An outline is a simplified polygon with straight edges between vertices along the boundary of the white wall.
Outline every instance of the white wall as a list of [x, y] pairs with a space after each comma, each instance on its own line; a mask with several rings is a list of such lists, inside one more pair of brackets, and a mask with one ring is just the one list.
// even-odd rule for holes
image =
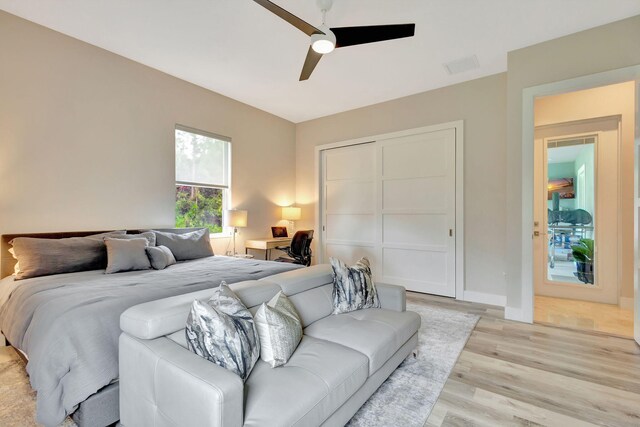
[[465, 222], [466, 290], [486, 294], [504, 296], [505, 225], [506, 123], [506, 74], [499, 74], [484, 78], [322, 118], [298, 124], [296, 130], [296, 198], [299, 205], [303, 207], [303, 219], [298, 226], [312, 228], [315, 223], [315, 205], [314, 148], [319, 145], [464, 119], [464, 148]]
[[[295, 125], [270, 114], [183, 81], [101, 49], [0, 11], [0, 233], [39, 232], [173, 226], [175, 201], [174, 172], [174, 125], [181, 124], [232, 138], [232, 169], [233, 205], [249, 211], [249, 228], [242, 230], [241, 238], [268, 235], [270, 226], [278, 222], [281, 214], [277, 204], [293, 203], [295, 196]], [[214, 241], [215, 252], [223, 253], [230, 239]]]

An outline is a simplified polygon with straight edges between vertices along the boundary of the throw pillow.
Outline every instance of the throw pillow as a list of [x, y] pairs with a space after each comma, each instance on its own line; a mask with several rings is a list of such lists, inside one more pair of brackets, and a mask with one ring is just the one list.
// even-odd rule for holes
[[12, 246], [14, 258], [18, 260], [18, 269], [15, 273], [16, 280], [48, 275], [67, 273], [73, 272], [104, 269], [107, 264], [107, 256], [103, 238], [107, 233], [93, 236], [54, 239], [42, 238], [18, 237], [13, 239], [9, 242]]
[[152, 247], [150, 246], [146, 248], [146, 251], [152, 267], [157, 270], [161, 270], [171, 265], [176, 264], [176, 260], [173, 254], [170, 249], [165, 246], [158, 246]]
[[237, 374], [245, 381], [249, 375], [260, 355], [260, 345], [258, 336], [251, 313], [232, 290], [223, 282], [214, 290], [214, 294], [206, 304], [195, 299], [187, 320], [186, 331], [187, 346], [191, 351], [212, 362]]
[[363, 256], [354, 266], [350, 267], [340, 260], [335, 258], [330, 258], [330, 262], [334, 273], [333, 294], [333, 314], [339, 314], [367, 308], [379, 308], [380, 304], [375, 285], [372, 279], [372, 275], [369, 260]]
[[105, 273], [110, 274], [123, 271], [142, 270], [150, 269], [151, 265], [146, 253], [148, 243], [147, 239], [143, 238], [132, 239], [128, 240], [119, 238], [110, 238], [106, 237], [104, 241], [107, 249], [107, 265]]
[[157, 231], [153, 230], [156, 235], [156, 244], [159, 246], [165, 246], [169, 248], [175, 257], [177, 261], [196, 259], [202, 258], [214, 255], [210, 241], [209, 230], [206, 228], [182, 234]]
[[149, 231], [144, 232], [137, 234], [126, 234], [115, 236], [107, 236], [110, 237], [114, 237], [114, 238], [127, 240], [143, 238], [147, 240], [150, 247], [156, 246], [156, 233]]
[[303, 335], [302, 324], [298, 314], [295, 308], [289, 299], [280, 291], [267, 303], [263, 303], [256, 312], [255, 319], [256, 327], [260, 338], [261, 358], [273, 368], [286, 364], [294, 352], [301, 340]]

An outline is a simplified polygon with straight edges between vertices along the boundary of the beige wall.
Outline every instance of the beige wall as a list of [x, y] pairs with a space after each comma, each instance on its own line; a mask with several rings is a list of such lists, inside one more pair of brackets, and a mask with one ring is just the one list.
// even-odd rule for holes
[[640, 15], [620, 21], [508, 53], [507, 98], [507, 222], [506, 244], [507, 262], [507, 306], [516, 309], [521, 308], [522, 286], [521, 278], [522, 266], [522, 215], [523, 209], [522, 190], [522, 156], [532, 157], [532, 152], [522, 153], [522, 92], [526, 88], [634, 65], [640, 64], [640, 49], [637, 44], [640, 39]]
[[505, 254], [505, 209], [506, 107], [506, 74], [500, 74], [379, 104], [298, 124], [296, 131], [297, 201], [303, 208], [303, 218], [298, 227], [314, 227], [316, 201], [314, 151], [315, 146], [330, 143], [464, 119], [465, 252], [466, 260], [465, 284], [467, 290], [499, 295], [505, 295], [505, 283], [503, 275]]
[[535, 99], [534, 122], [536, 127], [569, 122], [620, 115], [621, 119], [619, 164], [620, 190], [620, 217], [621, 227], [619, 256], [621, 265], [620, 290], [620, 297], [633, 297], [634, 240], [633, 238], [634, 222], [633, 208], [634, 204], [634, 177], [635, 99], [635, 82], [629, 82]]
[[[0, 233], [36, 232], [172, 226], [174, 221], [174, 125], [180, 124], [232, 137], [232, 167], [233, 205], [249, 211], [249, 228], [244, 230], [242, 236], [264, 236], [281, 215], [275, 204], [292, 203], [295, 197], [295, 124], [85, 43], [0, 11]], [[214, 240], [214, 248], [220, 254], [226, 249], [229, 239]]]

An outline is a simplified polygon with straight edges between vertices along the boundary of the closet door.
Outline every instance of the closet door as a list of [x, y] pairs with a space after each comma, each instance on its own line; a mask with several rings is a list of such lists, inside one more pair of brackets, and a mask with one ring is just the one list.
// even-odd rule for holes
[[377, 173], [375, 143], [368, 143], [322, 151], [322, 169], [323, 183], [322, 187], [323, 261], [329, 263], [329, 257], [336, 257], [351, 265], [364, 256], [370, 259], [375, 279], [379, 278], [380, 263], [375, 247], [377, 238], [376, 229], [376, 179]]
[[439, 131], [379, 141], [381, 179], [379, 206], [381, 229], [379, 245], [382, 262], [381, 282], [404, 285], [409, 290], [446, 296], [455, 296], [455, 128]]

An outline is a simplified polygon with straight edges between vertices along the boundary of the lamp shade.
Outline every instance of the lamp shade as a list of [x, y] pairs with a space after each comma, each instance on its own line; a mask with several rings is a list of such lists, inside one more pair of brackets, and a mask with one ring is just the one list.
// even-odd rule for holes
[[282, 210], [282, 219], [284, 220], [295, 221], [300, 219], [301, 217], [301, 208], [297, 207], [283, 207]]
[[227, 210], [228, 218], [228, 225], [232, 227], [247, 227], [247, 210]]

